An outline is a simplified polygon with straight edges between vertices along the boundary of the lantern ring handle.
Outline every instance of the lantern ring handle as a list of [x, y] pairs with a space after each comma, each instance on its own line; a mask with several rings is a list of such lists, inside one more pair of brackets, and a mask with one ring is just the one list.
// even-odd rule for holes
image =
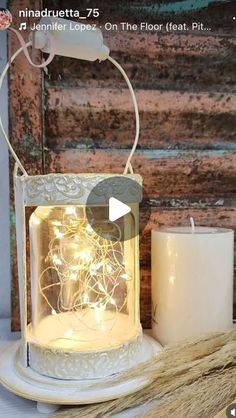
[[106, 58], [116, 66], [123, 76], [126, 82], [130, 92], [133, 104], [135, 114], [136, 130], [135, 135], [135, 139], [130, 153], [127, 160], [123, 174], [127, 174], [127, 172], [133, 173], [133, 169], [131, 164], [131, 160], [137, 147], [140, 133], [140, 119], [137, 101], [132, 85], [126, 73], [122, 67], [116, 60], [109, 56]]
[[[120, 71], [124, 78], [126, 82], [131, 95], [132, 100], [135, 114], [135, 120], [136, 124], [135, 137], [133, 145], [125, 166], [123, 174], [127, 174], [128, 172], [133, 173], [133, 169], [131, 164], [131, 160], [137, 147], [138, 142], [140, 133], [140, 120], [138, 106], [136, 97], [131, 83], [126, 73], [120, 64], [112, 57], [108, 56], [107, 59]], [[48, 59], [41, 64], [38, 65], [32, 62], [28, 52], [28, 47], [32, 46], [32, 41], [25, 43], [23, 38], [14, 28], [8, 28], [16, 34], [21, 44], [21, 46], [12, 56], [3, 71], [0, 77], [0, 92], [2, 87], [3, 81], [10, 66], [17, 56], [23, 51], [24, 51], [26, 57], [30, 64], [38, 68], [42, 68], [47, 66], [51, 62], [54, 57], [54, 52], [50, 52]], [[8, 147], [11, 154], [18, 165], [20, 169], [25, 176], [28, 176], [27, 172], [22, 164], [19, 159], [11, 144], [8, 136], [4, 128], [0, 113], [0, 127], [2, 131], [4, 139]], [[52, 44], [52, 51], [54, 49]]]
[[[37, 68], [42, 68], [47, 66], [53, 59], [55, 54], [54, 55], [53, 40], [50, 36], [51, 47], [52, 45], [52, 51], [49, 55], [46, 61], [40, 64], [36, 64], [32, 61], [28, 51], [28, 47], [32, 46], [32, 40], [26, 43], [20, 33], [16, 30], [12, 28], [7, 29], [15, 33], [21, 45], [21, 46], [12, 56], [5, 67], [0, 77], [0, 92], [2, 87], [3, 82], [9, 68], [12, 63], [21, 52], [23, 51], [27, 59], [31, 65]], [[21, 162], [19, 158], [13, 148], [11, 144], [7, 133], [3, 125], [2, 119], [0, 113], [0, 127], [2, 131], [4, 139], [12, 156], [20, 169], [25, 176], [28, 176], [27, 172]]]
[[[24, 167], [20, 161], [10, 142], [9, 138], [5, 129], [3, 125], [2, 119], [0, 113], [0, 127], [2, 131], [4, 139], [12, 156], [20, 169], [25, 176], [29, 176], [28, 175]], [[0, 92], [2, 87], [2, 86], [4, 79], [11, 64], [15, 59], [23, 50], [25, 48], [26, 48], [32, 44], [32, 42], [31, 41], [20, 47], [12, 56], [5, 67], [0, 77]]]

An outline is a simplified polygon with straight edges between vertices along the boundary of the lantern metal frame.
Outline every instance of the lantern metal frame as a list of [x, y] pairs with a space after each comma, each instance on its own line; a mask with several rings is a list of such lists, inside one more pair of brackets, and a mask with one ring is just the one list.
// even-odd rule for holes
[[[29, 341], [29, 331], [27, 309], [28, 292], [27, 287], [27, 265], [26, 242], [25, 208], [39, 206], [85, 205], [92, 190], [96, 190], [96, 186], [106, 179], [120, 179], [121, 175], [105, 174], [53, 174], [30, 176], [18, 175], [19, 168], [16, 164], [14, 175], [17, 243], [19, 288], [20, 298], [20, 313], [22, 336], [20, 359], [25, 367], [33, 365], [35, 370], [42, 374], [65, 379], [81, 379], [103, 377], [125, 370], [135, 365], [136, 358], [142, 346], [142, 329], [140, 323], [135, 336], [130, 341], [125, 341], [117, 347], [99, 350], [79, 351], [49, 347]], [[138, 225], [138, 214], [136, 210], [134, 218], [137, 235], [133, 238], [135, 242], [134, 252], [136, 293], [135, 298], [135, 311], [139, 316], [139, 248]], [[122, 178], [131, 179], [142, 187], [142, 176], [134, 174], [122, 175]], [[130, 201], [130, 193], [124, 185], [123, 190], [120, 190], [121, 201]], [[132, 195], [132, 202], [139, 203], [142, 199], [140, 186]], [[106, 190], [102, 196], [101, 192], [94, 200], [94, 204], [100, 205], [106, 201]], [[60, 369], [58, 366], [62, 361], [65, 366]], [[114, 180], [114, 193], [117, 185]], [[99, 369], [96, 367], [99, 361]]]

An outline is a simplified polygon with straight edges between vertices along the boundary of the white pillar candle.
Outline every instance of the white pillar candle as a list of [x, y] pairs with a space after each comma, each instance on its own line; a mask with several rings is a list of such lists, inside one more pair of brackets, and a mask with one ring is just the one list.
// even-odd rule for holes
[[233, 323], [233, 239], [234, 235], [233, 230], [220, 228], [195, 227], [192, 219], [190, 227], [173, 227], [152, 231], [152, 327], [154, 337], [163, 344], [173, 343], [192, 336], [214, 331], [223, 331], [231, 328]]

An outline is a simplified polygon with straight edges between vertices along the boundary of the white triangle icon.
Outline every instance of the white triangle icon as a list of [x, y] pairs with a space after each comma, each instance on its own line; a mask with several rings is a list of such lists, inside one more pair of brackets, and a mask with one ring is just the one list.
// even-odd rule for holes
[[235, 418], [236, 414], [236, 409], [235, 408], [231, 410], [231, 416], [234, 416]]
[[109, 198], [109, 219], [112, 223], [113, 222], [122, 217], [130, 212], [131, 212], [131, 208], [127, 205], [117, 199], [113, 197]]

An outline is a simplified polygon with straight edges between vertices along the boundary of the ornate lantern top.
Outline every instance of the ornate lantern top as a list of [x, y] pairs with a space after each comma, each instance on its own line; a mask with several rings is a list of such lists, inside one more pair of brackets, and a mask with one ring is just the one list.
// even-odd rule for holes
[[[93, 204], [102, 204], [106, 203], [106, 195], [107, 191], [103, 187], [103, 181], [109, 179], [110, 194], [112, 194], [112, 188], [116, 194], [117, 192], [117, 186], [119, 183], [120, 192], [119, 190], [120, 199], [125, 202], [140, 202], [142, 199], [141, 191], [142, 181], [142, 177], [137, 174], [128, 174], [124, 175], [112, 174], [51, 174], [31, 176], [26, 176], [24, 175], [18, 176], [16, 167], [14, 178], [16, 188], [22, 188], [24, 205], [26, 206], [49, 205], [62, 205], [67, 204], [69, 199], [70, 204], [85, 205], [89, 196], [92, 191], [96, 190], [97, 192], [94, 196]], [[128, 179], [137, 183], [137, 188], [132, 188], [132, 193], [127, 188], [125, 182], [121, 182], [120, 179]], [[100, 183], [101, 187], [99, 188]]]

